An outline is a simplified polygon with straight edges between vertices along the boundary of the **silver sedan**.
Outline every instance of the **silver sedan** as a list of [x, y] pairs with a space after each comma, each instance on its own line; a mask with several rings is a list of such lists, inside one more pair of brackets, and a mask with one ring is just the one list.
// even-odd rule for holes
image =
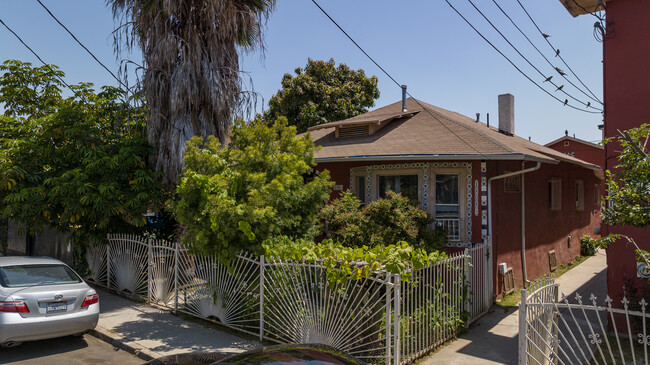
[[99, 320], [99, 299], [95, 290], [91, 288], [69, 267], [59, 260], [46, 257], [6, 257], [0, 257], [0, 346], [14, 346], [26, 341], [39, 340], [70, 335], [80, 335], [94, 328]]

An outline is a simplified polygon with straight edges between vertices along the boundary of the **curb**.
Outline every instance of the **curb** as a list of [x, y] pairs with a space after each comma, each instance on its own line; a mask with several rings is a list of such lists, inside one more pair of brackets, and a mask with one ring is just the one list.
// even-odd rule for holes
[[149, 361], [161, 356], [133, 342], [127, 343], [127, 339], [120, 335], [109, 331], [99, 326], [87, 333], [101, 340], [110, 344], [115, 347], [134, 355], [142, 360]]

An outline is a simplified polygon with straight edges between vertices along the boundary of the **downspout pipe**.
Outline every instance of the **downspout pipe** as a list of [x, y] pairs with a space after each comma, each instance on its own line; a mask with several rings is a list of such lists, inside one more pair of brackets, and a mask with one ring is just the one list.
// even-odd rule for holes
[[[488, 184], [487, 188], [488, 196], [488, 235], [490, 243], [490, 250], [493, 251], [492, 242], [492, 221], [493, 223], [492, 214], [492, 191], [491, 187], [492, 181], [514, 176], [521, 175], [538, 170], [541, 166], [541, 162], [537, 162], [535, 167], [530, 168], [495, 176], [488, 179]], [[522, 244], [521, 248], [522, 270], [524, 278], [524, 286], [527, 281], [525, 255], [525, 240], [523, 240], [523, 227], [525, 223], [525, 211], [522, 210]], [[522, 209], [525, 208], [524, 201], [524, 192], [523, 175], [522, 177]], [[491, 253], [492, 257], [494, 257], [492, 251]], [[523, 168], [523, 161], [522, 166]]]

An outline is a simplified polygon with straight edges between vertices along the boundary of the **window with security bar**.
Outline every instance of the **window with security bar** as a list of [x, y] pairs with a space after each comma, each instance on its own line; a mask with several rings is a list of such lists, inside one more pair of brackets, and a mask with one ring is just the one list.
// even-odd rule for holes
[[461, 214], [460, 216], [459, 174], [435, 174], [435, 214], [436, 224], [446, 229], [448, 233], [448, 239], [452, 241], [455, 240], [460, 240], [460, 232]]

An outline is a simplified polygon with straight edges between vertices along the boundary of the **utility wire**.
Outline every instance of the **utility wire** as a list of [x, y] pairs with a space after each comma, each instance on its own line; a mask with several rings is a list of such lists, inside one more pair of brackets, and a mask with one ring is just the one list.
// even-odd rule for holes
[[574, 109], [588, 113], [597, 114], [601, 114], [601, 112], [596, 111], [592, 111], [580, 108], [566, 103], [545, 89], [531, 78], [518, 67], [502, 52], [493, 44], [464, 17], [449, 1], [450, 0], [445, 0], [450, 7], [484, 40], [502, 56], [520, 73], [527, 79], [536, 86], [544, 92], [556, 100]]
[[0, 18], [0, 23], [16, 37], [34, 56], [58, 78], [58, 79], [76, 95], [77, 93], [62, 77], [58, 75], [52, 67], [48, 64], [30, 47]]
[[78, 39], [50, 10], [40, 1], [42, 0], [36, 0], [47, 12], [59, 25], [65, 29], [72, 38], [98, 63], [121, 85], [129, 92], [129, 87], [121, 80], [105, 65], [80, 41]]
[[402, 85], [395, 80], [386, 70], [382, 67], [362, 48], [332, 17], [314, 0], [312, 1], [330, 20], [357, 48], [377, 66], [382, 72], [394, 82], [400, 89]]
[[[70, 85], [60, 76], [56, 72], [51, 66], [51, 65], [47, 63], [28, 45], [26, 43], [22, 38], [1, 19], [0, 18], [0, 23], [22, 43], [40, 62], [52, 72], [54, 76], [58, 78], [65, 86], [73, 92], [74, 96], [79, 95], [84, 102], [87, 101], [83, 95], [80, 95], [78, 90], [76, 90]], [[125, 101], [123, 104], [128, 107], [128, 105]], [[173, 126], [177, 129], [179, 128]]]
[[[560, 91], [575, 101], [584, 105], [588, 108], [590, 107], [590, 103], [586, 103], [576, 98], [564, 90], [552, 81], [543, 73], [518, 50], [509, 40], [490, 20], [474, 3], [472, 0], [467, 0], [474, 8], [492, 27], [528, 64], [552, 85], [556, 87], [556, 91]], [[602, 112], [602, 110], [597, 108], [593, 108], [596, 109]]]
[[[391, 80], [399, 87], [402, 88], [402, 85], [382, 67], [349, 35], [315, 0], [311, 0], [347, 38], [367, 57]], [[451, 133], [476, 152], [487, 159], [487, 156], [474, 147], [475, 146], [466, 141], [456, 133], [453, 131], [436, 116], [432, 112], [429, 108], [425, 107], [419, 100], [415, 98], [406, 90], [406, 94], [410, 97], [426, 112]], [[457, 123], [457, 125], [469, 130], [469, 128], [463, 124]]]
[[[549, 45], [555, 53], [557, 50], [551, 43], [538, 26], [529, 13], [520, 1], [521, 0], [517, 0], [518, 3], [523, 10], [534, 25], [538, 31], [544, 38]], [[559, 53], [558, 56], [563, 63], [567, 68], [574, 76], [591, 94], [600, 104], [604, 103], [589, 89], [575, 73]]]
[[[521, 29], [514, 21], [502, 8], [497, 2], [496, 0], [492, 0], [497, 7], [509, 20], [512, 24], [526, 39], [529, 43], [544, 59], [547, 63], [557, 71], [557, 67], [554, 65], [552, 63], [530, 39]], [[571, 85], [586, 96], [591, 99], [599, 103], [601, 102], [592, 96], [588, 94], [576, 85], [563, 74], [561, 73], [559, 74]], [[587, 106], [599, 110], [601, 110], [592, 106]]]

